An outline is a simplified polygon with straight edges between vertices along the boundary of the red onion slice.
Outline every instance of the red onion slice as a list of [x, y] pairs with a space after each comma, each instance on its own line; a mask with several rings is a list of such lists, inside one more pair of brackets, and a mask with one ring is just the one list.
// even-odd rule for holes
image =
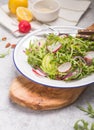
[[38, 69], [36, 69], [32, 68], [32, 71], [36, 74], [40, 76], [41, 76], [45, 77], [46, 75], [46, 74]]
[[62, 80], [68, 80], [69, 78], [73, 79], [77, 78], [77, 76], [81, 73], [82, 69], [78, 69], [78, 67], [74, 72], [70, 72], [62, 78], [64, 79]]

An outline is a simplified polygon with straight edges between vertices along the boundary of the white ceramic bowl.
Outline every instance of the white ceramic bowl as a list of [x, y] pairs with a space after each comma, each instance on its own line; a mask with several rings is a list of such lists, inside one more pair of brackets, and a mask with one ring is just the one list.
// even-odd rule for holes
[[32, 12], [34, 16], [37, 20], [45, 23], [46, 22], [50, 22], [56, 19], [57, 18], [58, 18], [59, 11], [60, 9], [60, 5], [58, 1], [54, 0], [39, 0], [35, 2], [32, 4]]

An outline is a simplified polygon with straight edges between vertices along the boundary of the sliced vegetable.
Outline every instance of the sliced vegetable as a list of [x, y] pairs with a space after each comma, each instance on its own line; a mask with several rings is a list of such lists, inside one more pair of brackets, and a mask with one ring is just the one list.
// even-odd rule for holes
[[38, 69], [36, 69], [32, 68], [32, 71], [36, 74], [40, 76], [44, 76], [45, 78], [46, 74], [42, 71], [41, 71]]
[[68, 80], [71, 76], [72, 78], [72, 72], [69, 73], [63, 77], [63, 80]]
[[63, 77], [63, 80], [67, 80], [72, 79], [70, 80], [75, 79], [81, 74], [82, 69], [80, 68], [81, 69], [77, 68], [75, 71], [71, 72], [68, 73], [68, 74]]
[[51, 75], [52, 76], [56, 75], [57, 71], [57, 68], [55, 60], [53, 60], [54, 58], [53, 54], [47, 53], [49, 54], [45, 55], [42, 61], [42, 66], [41, 67], [44, 72], [48, 74], [49, 74], [49, 77]]
[[91, 51], [87, 52], [85, 56], [84, 57], [84, 58], [88, 65], [89, 64], [90, 65], [91, 64], [93, 59], [94, 59], [94, 51]]
[[60, 42], [56, 42], [58, 43], [53, 43], [53, 44], [48, 46], [47, 48], [49, 51], [54, 53], [58, 51], [61, 47], [62, 46]]
[[58, 71], [61, 72], [65, 72], [69, 71], [71, 67], [71, 63], [69, 62], [67, 62], [62, 64], [58, 67]]
[[[16, 14], [18, 21], [25, 20], [29, 22], [31, 22], [33, 18], [33, 16], [31, 12], [28, 8], [24, 7], [21, 7], [21, 6], [16, 9]], [[21, 0], [21, 1], [22, 1], [23, 0]], [[25, 1], [26, 1], [27, 0], [25, 0]]]
[[84, 62], [85, 63], [86, 63], [85, 59], [83, 57], [79, 56], [75, 56], [74, 59], [76, 60], [77, 59]]

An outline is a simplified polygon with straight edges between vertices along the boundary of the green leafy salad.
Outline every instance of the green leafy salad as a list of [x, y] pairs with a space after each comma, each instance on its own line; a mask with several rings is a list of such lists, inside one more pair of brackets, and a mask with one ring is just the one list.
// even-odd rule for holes
[[27, 55], [27, 59], [28, 63], [32, 66], [32, 71], [36, 74], [42, 76], [48, 77], [52, 79], [59, 80], [63, 80], [67, 81], [71, 80], [80, 79], [89, 75], [94, 72], [94, 41], [85, 40], [80, 38], [78, 38], [68, 35], [56, 35], [52, 33], [52, 34], [47, 35], [46, 38], [36, 39], [34, 41], [30, 41], [29, 47], [25, 49], [25, 54]]

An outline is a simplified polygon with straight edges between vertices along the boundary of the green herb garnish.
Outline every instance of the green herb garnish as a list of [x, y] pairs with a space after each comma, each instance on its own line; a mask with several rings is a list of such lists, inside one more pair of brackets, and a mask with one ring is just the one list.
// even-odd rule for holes
[[88, 104], [87, 108], [84, 108], [80, 106], [77, 107], [84, 112], [92, 118], [94, 118], [94, 110], [91, 104], [88, 103]]
[[90, 124], [86, 121], [82, 119], [80, 120], [78, 120], [74, 125], [74, 130], [94, 130], [94, 124], [93, 122], [90, 127], [89, 125]]
[[[83, 119], [81, 119], [77, 121], [76, 122], [74, 125], [74, 130], [94, 130], [94, 123], [89, 124], [88, 122]], [[86, 113], [87, 113], [87, 116], [88, 114], [90, 118], [94, 118], [94, 110], [91, 104], [89, 102], [88, 105], [86, 109], [80, 106], [78, 106], [79, 109]]]
[[10, 53], [10, 48], [7, 52], [0, 54], [0, 58], [4, 58], [5, 57]]

